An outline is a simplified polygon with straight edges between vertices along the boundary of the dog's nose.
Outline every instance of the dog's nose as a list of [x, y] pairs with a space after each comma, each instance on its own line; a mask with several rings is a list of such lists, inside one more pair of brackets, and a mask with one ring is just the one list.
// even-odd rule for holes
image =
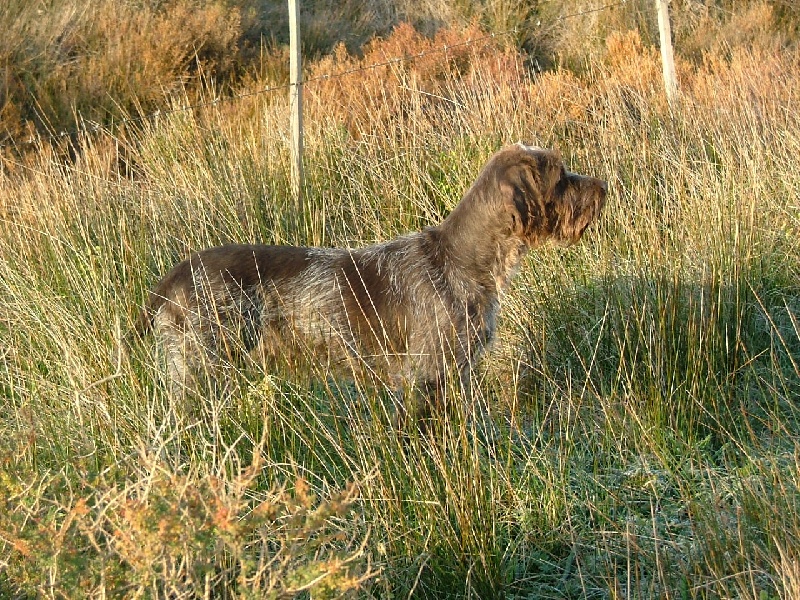
[[608, 184], [606, 181], [602, 180], [598, 180], [601, 188], [605, 194], [606, 193], [608, 192]]

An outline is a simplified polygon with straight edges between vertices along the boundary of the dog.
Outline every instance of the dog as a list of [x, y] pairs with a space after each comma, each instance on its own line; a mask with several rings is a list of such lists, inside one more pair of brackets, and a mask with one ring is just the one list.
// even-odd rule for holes
[[451, 368], [466, 387], [471, 369], [495, 334], [501, 294], [517, 271], [527, 251], [549, 240], [565, 245], [575, 244], [604, 208], [608, 185], [600, 179], [568, 172], [558, 152], [520, 144], [505, 147], [492, 156], [454, 210], [439, 225], [373, 245], [355, 249], [261, 245], [226, 245], [197, 252], [173, 268], [150, 292], [134, 329], [139, 337], [154, 329], [166, 349], [170, 381], [177, 390], [193, 386], [201, 372], [218, 372], [220, 365], [246, 357], [261, 362], [303, 354], [334, 369], [375, 374], [400, 396], [411, 388], [424, 399], [422, 411], [441, 395]]

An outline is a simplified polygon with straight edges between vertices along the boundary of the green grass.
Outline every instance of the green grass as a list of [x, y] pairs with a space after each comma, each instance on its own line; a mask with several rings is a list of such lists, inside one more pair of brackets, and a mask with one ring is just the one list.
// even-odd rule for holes
[[[800, 595], [800, 420], [800, 208], [800, 115], [791, 102], [800, 88], [796, 55], [735, 52], [683, 73], [681, 105], [672, 113], [661, 96], [655, 54], [628, 39], [591, 63], [580, 77], [563, 71], [530, 77], [498, 50], [473, 57], [461, 76], [399, 86], [389, 71], [364, 82], [363, 104], [342, 105], [338, 90], [308, 85], [306, 186], [302, 216], [288, 193], [286, 106], [262, 95], [219, 110], [172, 113], [122, 137], [89, 139], [75, 161], [65, 164], [45, 148], [25, 165], [0, 175], [0, 596], [279, 597], [309, 588], [313, 596], [589, 598], [792, 598]], [[293, 372], [232, 372], [239, 385], [234, 395], [195, 398], [191, 406], [177, 405], [166, 393], [164, 367], [151, 338], [135, 346], [128, 360], [117, 347], [148, 287], [191, 249], [232, 241], [360, 245], [436, 222], [453, 207], [493, 150], [517, 139], [560, 148], [570, 168], [609, 180], [610, 198], [602, 220], [576, 248], [537, 248], [504, 299], [498, 341], [476, 373], [476, 400], [495, 423], [493, 436], [455, 398], [427, 436], [402, 437], [392, 426], [388, 394], [365, 381], [341, 382], [308, 365]], [[398, 111], [370, 111], [382, 88]], [[123, 151], [127, 176], [117, 170], [118, 149]]]

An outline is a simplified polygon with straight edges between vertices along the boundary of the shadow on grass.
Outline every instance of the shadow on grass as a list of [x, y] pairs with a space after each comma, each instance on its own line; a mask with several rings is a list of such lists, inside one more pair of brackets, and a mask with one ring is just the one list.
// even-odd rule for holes
[[797, 418], [794, 400], [800, 393], [800, 326], [800, 290], [789, 281], [742, 270], [733, 281], [721, 282], [719, 276], [698, 282], [673, 274], [653, 274], [593, 279], [564, 292], [560, 298], [541, 300], [535, 321], [518, 324], [527, 349], [523, 389], [533, 398], [549, 393], [568, 390], [581, 395], [585, 393], [619, 409], [621, 417], [634, 415], [646, 427], [665, 430], [687, 443], [703, 441], [718, 450], [734, 439], [744, 439], [774, 428], [775, 421]]

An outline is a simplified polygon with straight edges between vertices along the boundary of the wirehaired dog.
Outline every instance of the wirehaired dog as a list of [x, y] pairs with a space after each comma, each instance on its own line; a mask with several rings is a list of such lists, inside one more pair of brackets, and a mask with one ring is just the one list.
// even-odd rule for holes
[[493, 155], [455, 209], [438, 225], [388, 241], [357, 249], [256, 245], [228, 245], [199, 251], [173, 268], [150, 292], [135, 329], [141, 335], [154, 328], [166, 348], [170, 378], [176, 388], [191, 387], [202, 370], [218, 371], [221, 363], [244, 356], [261, 361], [305, 352], [328, 366], [375, 373], [395, 391], [415, 389], [424, 400], [417, 409], [428, 409], [430, 400], [441, 394], [450, 368], [466, 383], [469, 379], [469, 370], [494, 335], [501, 291], [506, 288], [528, 250], [550, 239], [565, 245], [576, 243], [605, 204], [607, 185], [603, 180], [568, 172], [558, 152], [517, 144], [505, 148]]

